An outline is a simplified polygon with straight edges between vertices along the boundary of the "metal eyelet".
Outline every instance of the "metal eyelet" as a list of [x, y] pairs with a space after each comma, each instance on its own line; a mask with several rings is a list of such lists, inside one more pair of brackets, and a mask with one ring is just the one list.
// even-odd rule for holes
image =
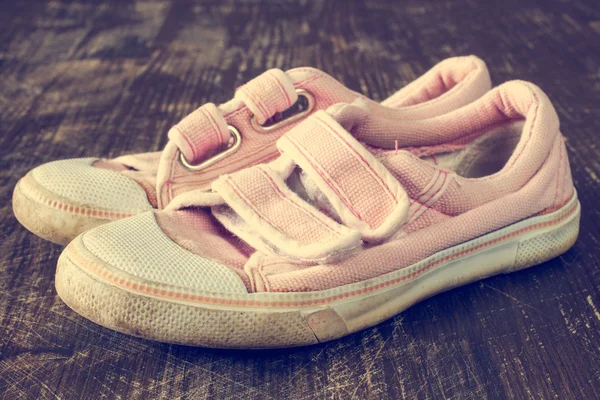
[[187, 169], [191, 171], [198, 171], [206, 168], [212, 165], [225, 158], [231, 154], [238, 150], [241, 145], [242, 141], [242, 137], [238, 129], [230, 125], [229, 124], [228, 129], [232, 138], [234, 139], [234, 143], [230, 147], [225, 150], [202, 162], [196, 165], [194, 165], [188, 162], [185, 157], [184, 154], [179, 151], [179, 159], [181, 164]]
[[[302, 118], [308, 114], [314, 109], [316, 101], [313, 94], [303, 89], [296, 89], [296, 93], [298, 94], [298, 101], [288, 109], [278, 114], [279, 115], [284, 116], [284, 118], [272, 124], [268, 125], [269, 121], [264, 125], [259, 124], [254, 115], [251, 116], [251, 124], [255, 131], [260, 132], [268, 132], [293, 122]], [[285, 116], [286, 112], [293, 111], [301, 102], [305, 102], [306, 104], [303, 109], [289, 116]], [[306, 99], [303, 101], [300, 99], [302, 98]], [[274, 117], [269, 118], [273, 119]]]

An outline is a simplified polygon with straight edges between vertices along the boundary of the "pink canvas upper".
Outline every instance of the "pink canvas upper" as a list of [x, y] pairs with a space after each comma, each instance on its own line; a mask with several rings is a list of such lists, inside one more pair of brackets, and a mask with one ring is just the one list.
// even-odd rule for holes
[[[286, 72], [276, 69], [269, 70], [237, 90], [234, 99], [218, 107], [209, 103], [191, 113], [169, 131], [169, 142], [161, 153], [149, 153], [125, 156], [112, 160], [100, 160], [95, 163], [96, 167], [115, 170], [135, 180], [144, 188], [152, 205], [162, 209], [176, 196], [191, 190], [210, 188], [210, 183], [220, 175], [231, 173], [251, 165], [272, 160], [279, 155], [275, 143], [287, 131], [299, 123], [303, 119], [286, 119], [274, 129], [264, 130], [259, 126], [272, 123], [273, 119], [293, 106], [301, 95], [298, 91], [303, 90], [314, 97], [314, 107], [310, 113], [326, 109], [335, 103], [348, 103], [360, 98], [371, 115], [396, 121], [401, 120], [416, 120], [436, 116], [472, 102], [490, 89], [491, 84], [488, 72], [483, 61], [473, 56], [451, 58], [441, 62], [420, 78], [410, 84], [380, 104], [350, 90], [327, 74], [312, 68], [296, 68]], [[224, 151], [233, 145], [229, 127], [233, 127], [239, 131], [242, 139], [237, 150], [215, 163], [199, 171], [189, 170], [181, 161], [181, 154], [189, 164], [197, 165]]]
[[[290, 292], [323, 290], [372, 278], [413, 264], [432, 254], [532, 216], [559, 208], [571, 198], [574, 192], [567, 155], [556, 112], [545, 94], [533, 84], [515, 81], [500, 86], [473, 103], [441, 115], [419, 120], [402, 119], [403, 109], [393, 113], [372, 113], [373, 105], [363, 100], [319, 111], [292, 129], [276, 142], [280, 155], [276, 160], [222, 176], [212, 184], [213, 192], [190, 191], [176, 198], [167, 209], [155, 214], [157, 222], [167, 236], [185, 249], [228, 266], [240, 276], [250, 291]], [[489, 159], [502, 152], [502, 143], [511, 143], [511, 134], [516, 138], [498, 169], [486, 174]], [[478, 175], [470, 176], [479, 161]], [[460, 157], [460, 162], [452, 163], [453, 157]]]

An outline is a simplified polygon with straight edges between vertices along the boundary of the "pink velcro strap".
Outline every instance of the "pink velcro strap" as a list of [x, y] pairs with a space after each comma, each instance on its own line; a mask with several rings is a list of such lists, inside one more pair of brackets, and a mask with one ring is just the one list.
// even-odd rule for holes
[[293, 83], [286, 73], [278, 69], [271, 69], [262, 74], [239, 88], [236, 92], [235, 97], [243, 101], [253, 114], [259, 124], [263, 124], [278, 112], [282, 112], [289, 108], [297, 101], [298, 97]]
[[408, 196], [400, 184], [384, 166], [361, 144], [325, 111], [319, 111], [305, 121], [293, 128], [278, 141], [277, 145], [281, 152], [295, 161], [309, 176], [330, 201], [342, 221], [349, 227], [360, 231], [365, 241], [376, 242], [386, 238], [396, 232], [406, 219], [409, 203]]
[[229, 130], [226, 122], [218, 108], [213, 103], [207, 103], [187, 116], [170, 130], [168, 134], [169, 139], [174, 142], [183, 154], [188, 162], [192, 163], [196, 163], [205, 159], [217, 152], [223, 146], [228, 143], [230, 136]]
[[277, 254], [281, 256], [299, 260], [323, 262], [361, 245], [360, 233], [339, 224], [314, 208], [289, 189], [279, 175], [264, 164], [261, 164], [232, 174], [222, 176], [212, 184], [213, 190], [219, 193], [235, 214], [220, 210], [218, 206], [213, 208], [213, 214], [231, 231], [257, 249]]

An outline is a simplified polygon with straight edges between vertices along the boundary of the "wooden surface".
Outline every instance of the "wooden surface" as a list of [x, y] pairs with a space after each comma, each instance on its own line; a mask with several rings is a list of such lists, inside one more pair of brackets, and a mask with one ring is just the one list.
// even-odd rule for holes
[[[237, 1], [186, 2], [105, 0], [93, 2], [47, 1], [3, 1], [0, 7], [0, 244], [0, 396], [9, 399], [131, 398], [350, 399], [380, 398], [459, 399], [600, 399], [600, 4], [599, 0], [411, 1]], [[509, 275], [498, 276], [431, 298], [377, 327], [334, 342], [306, 348], [261, 352], [219, 351], [162, 344], [129, 337], [92, 324], [67, 308], [55, 294], [53, 274], [61, 248], [33, 236], [18, 224], [11, 213], [11, 192], [18, 178], [38, 164], [61, 158], [116, 155], [160, 149], [165, 145], [167, 128], [205, 101], [222, 102], [231, 97], [235, 87], [270, 67], [315, 66], [333, 75], [350, 87], [381, 100], [447, 56], [477, 54], [488, 63], [495, 83], [517, 78], [533, 81], [547, 91], [559, 113], [583, 210], [580, 241], [567, 254], [543, 265]]]

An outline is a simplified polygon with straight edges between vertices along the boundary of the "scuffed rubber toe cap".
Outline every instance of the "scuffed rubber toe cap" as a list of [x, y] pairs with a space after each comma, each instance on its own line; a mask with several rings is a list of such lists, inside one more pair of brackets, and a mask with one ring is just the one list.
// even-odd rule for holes
[[273, 348], [295, 345], [316, 344], [318, 340], [300, 310], [282, 310], [273, 313], [268, 310], [240, 306], [251, 298], [241, 278], [229, 267], [187, 251], [173, 242], [161, 231], [152, 212], [148, 212], [95, 228], [75, 238], [63, 252], [58, 261], [55, 283], [60, 298], [71, 308], [84, 317], [98, 324], [123, 333], [163, 342], [218, 348]]
[[114, 171], [95, 167], [91, 164], [98, 159], [92, 158], [81, 158], [50, 162], [35, 168], [31, 171], [30, 175], [37, 184], [51, 194], [76, 205], [92, 209], [107, 210], [126, 214], [129, 213], [133, 214], [152, 209], [144, 189], [135, 181], [126, 176]]
[[65, 245], [82, 232], [108, 222], [138, 214], [153, 208], [144, 189], [134, 180], [118, 172], [93, 166], [95, 158], [82, 158], [51, 162], [35, 168], [18, 181], [13, 193], [13, 212], [21, 224], [36, 235], [55, 243]]
[[170, 240], [160, 228], [152, 212], [146, 212], [133, 217], [101, 226], [86, 232], [78, 238], [74, 248], [82, 259], [72, 261], [80, 263], [83, 269], [88, 268], [88, 273], [101, 275], [108, 283], [117, 281], [121, 286], [135, 285], [144, 287], [149, 294], [162, 290], [193, 293], [197, 294], [205, 292], [218, 293], [247, 293], [247, 289], [240, 277], [228, 267], [190, 252]]

